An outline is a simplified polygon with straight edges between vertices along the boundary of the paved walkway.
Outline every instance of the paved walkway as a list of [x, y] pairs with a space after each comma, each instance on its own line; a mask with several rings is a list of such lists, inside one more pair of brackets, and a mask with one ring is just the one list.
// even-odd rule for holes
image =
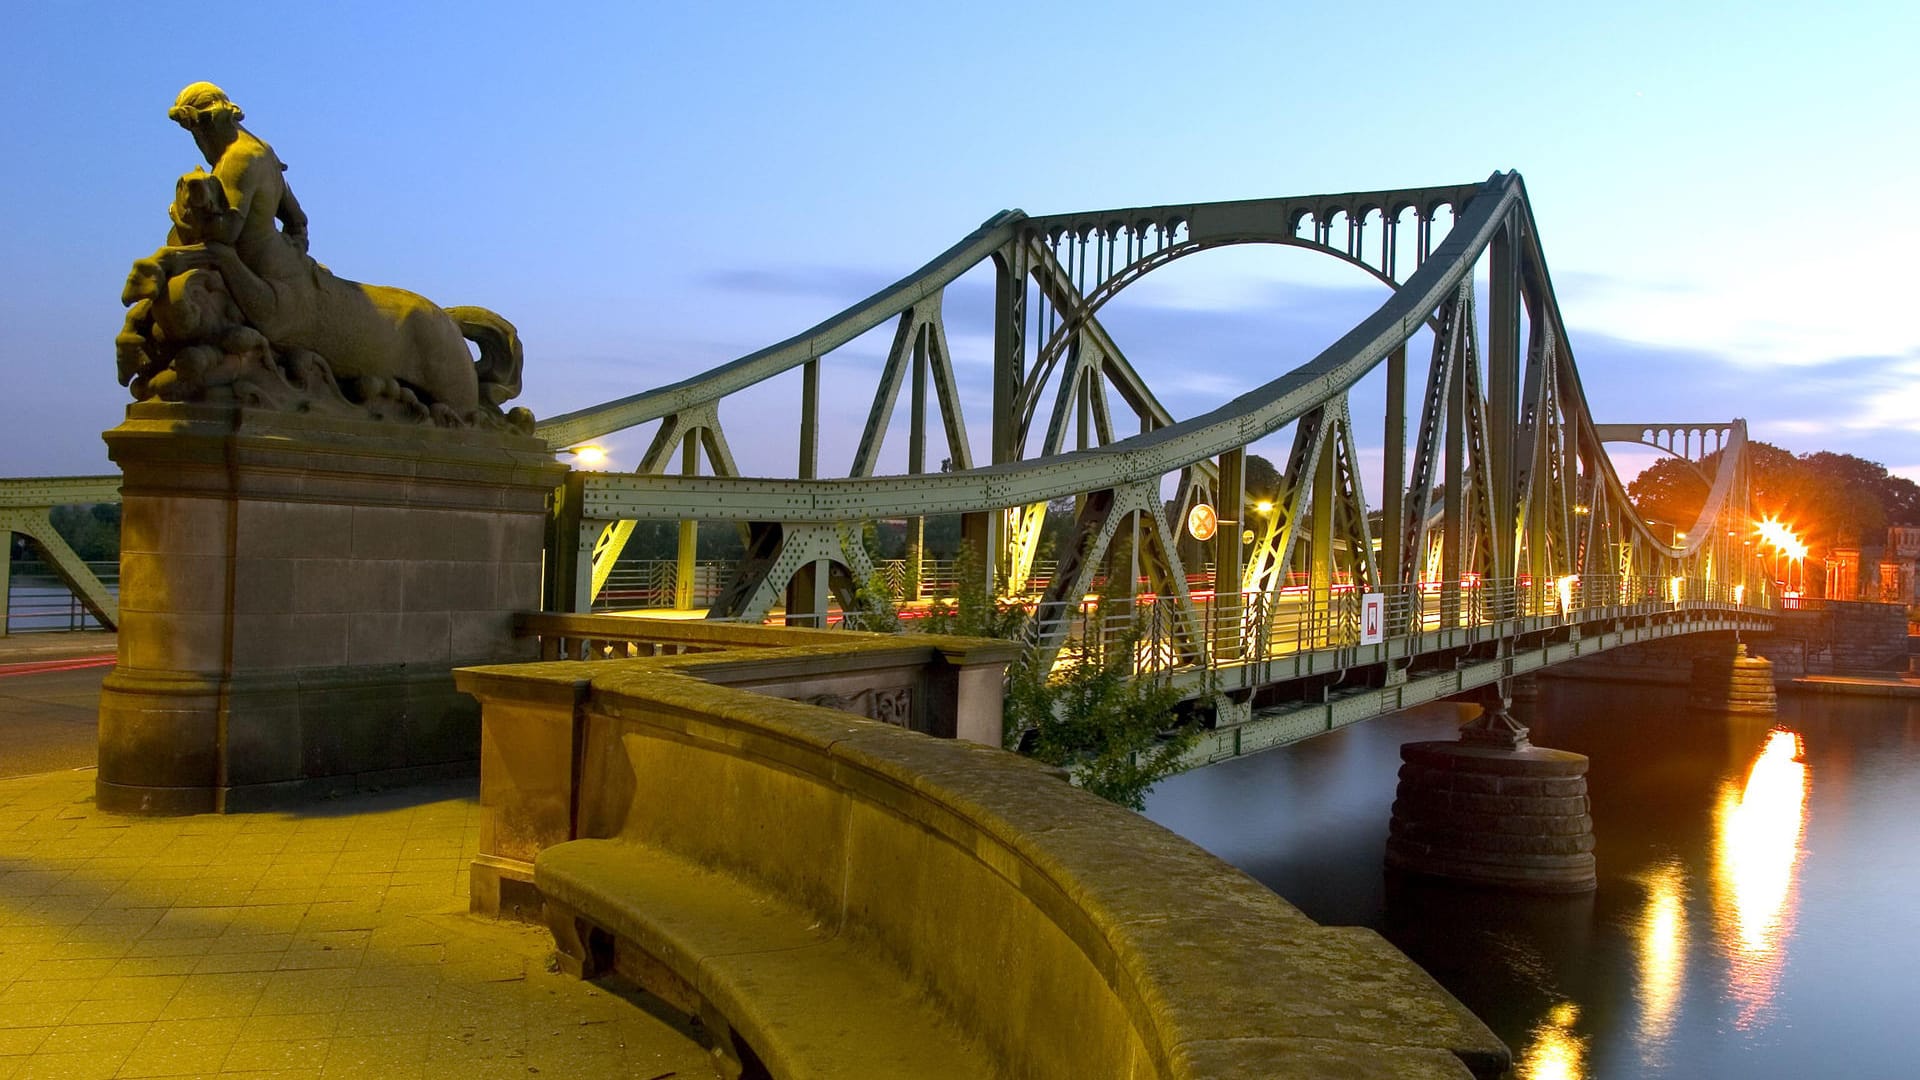
[[687, 1080], [712, 1076], [707, 1057], [688, 1032], [616, 992], [547, 972], [552, 944], [542, 930], [466, 916], [467, 865], [478, 842], [478, 809], [472, 782], [337, 800], [292, 813], [149, 819], [111, 816], [92, 808], [93, 772], [82, 770], [0, 780], [0, 1080], [178, 1076], [434, 1078], [619, 1077]]

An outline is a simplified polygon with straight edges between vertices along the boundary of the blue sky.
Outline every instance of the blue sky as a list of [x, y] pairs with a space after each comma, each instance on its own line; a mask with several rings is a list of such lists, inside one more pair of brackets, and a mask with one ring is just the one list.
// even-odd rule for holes
[[[1920, 25], [1911, 5], [1859, 3], [1817, 15], [1799, 5], [1473, 5], [1102, 4], [568, 5], [310, 4], [195, 17], [119, 4], [8, 4], [0, 80], [13, 110], [0, 131], [7, 286], [0, 290], [0, 476], [107, 470], [99, 432], [117, 422], [127, 398], [112, 378], [119, 289], [129, 262], [162, 242], [174, 179], [200, 159], [164, 112], [181, 86], [201, 78], [222, 84], [279, 154], [312, 221], [312, 253], [345, 277], [408, 287], [444, 303], [492, 306], [519, 324], [529, 352], [525, 404], [547, 416], [672, 381], [798, 331], [918, 265], [1000, 209], [1060, 210], [1474, 181], [1508, 167], [1525, 174], [1588, 391], [1601, 420], [1749, 418], [1755, 436], [1790, 448], [1850, 450], [1920, 478], [1920, 344], [1905, 270], [1920, 240], [1911, 200], [1920, 81], [1909, 53]], [[1118, 338], [1177, 416], [1202, 411], [1316, 353], [1381, 299], [1355, 272], [1295, 250], [1188, 259], [1128, 292], [1107, 317]], [[722, 409], [744, 463], [769, 471], [790, 467], [792, 387], [777, 383]], [[831, 419], [822, 468], [844, 469], [885, 340], [852, 344], [826, 367]], [[976, 441], [985, 431], [984, 328], [967, 313], [983, 282], [963, 281], [949, 302]], [[645, 433], [613, 441], [630, 465]]]

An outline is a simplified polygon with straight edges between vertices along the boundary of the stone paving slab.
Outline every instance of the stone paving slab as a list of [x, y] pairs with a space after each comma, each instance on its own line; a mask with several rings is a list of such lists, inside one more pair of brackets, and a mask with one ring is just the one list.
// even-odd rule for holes
[[685, 1026], [611, 990], [551, 973], [551, 942], [543, 930], [466, 915], [467, 867], [477, 847], [479, 810], [472, 781], [336, 800], [296, 812], [152, 819], [117, 817], [93, 808], [91, 770], [0, 780], [0, 1080], [92, 1080], [113, 1077], [453, 1078], [566, 1077], [703, 1078], [712, 1075], [708, 1057]]

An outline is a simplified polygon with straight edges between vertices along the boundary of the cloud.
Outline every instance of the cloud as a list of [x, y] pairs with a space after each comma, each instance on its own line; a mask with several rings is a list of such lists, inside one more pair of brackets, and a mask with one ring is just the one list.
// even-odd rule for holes
[[1816, 250], [1789, 261], [1769, 251], [1747, 260], [1732, 254], [1715, 261], [1713, 275], [1687, 281], [1658, 272], [1613, 274], [1582, 272], [1557, 275], [1556, 288], [1562, 312], [1572, 333], [1599, 332], [1656, 347], [1676, 347], [1714, 353], [1745, 369], [1820, 366], [1839, 356], [1897, 355], [1910, 350], [1914, 335], [1904, 314], [1911, 306], [1904, 267], [1871, 268]]
[[721, 292], [759, 296], [815, 297], [843, 299], [849, 305], [891, 284], [895, 279], [878, 270], [839, 266], [772, 268], [729, 268], [708, 273], [700, 279], [700, 284], [709, 289]]

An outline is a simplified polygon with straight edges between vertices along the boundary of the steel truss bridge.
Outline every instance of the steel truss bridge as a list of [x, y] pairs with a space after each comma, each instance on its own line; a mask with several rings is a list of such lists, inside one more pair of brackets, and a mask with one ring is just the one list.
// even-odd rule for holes
[[[1774, 587], [1755, 560], [1744, 421], [1601, 424], [1591, 416], [1524, 185], [1518, 173], [1497, 173], [1477, 184], [1032, 216], [1004, 211], [911, 275], [800, 334], [680, 382], [550, 419], [537, 429], [558, 450], [657, 423], [635, 473], [574, 471], [555, 498], [546, 605], [555, 612], [589, 612], [639, 521], [678, 523], [671, 609], [695, 615], [695, 545], [701, 523], [739, 529], [746, 550], [704, 611], [705, 618], [826, 624], [834, 607], [853, 613], [876, 570], [861, 537], [864, 523], [959, 514], [975, 592], [1027, 607], [1029, 642], [1039, 662], [1126, 647], [1139, 667], [1218, 704], [1205, 761], [1243, 753], [1634, 641], [1713, 630], [1768, 628]], [[1171, 416], [1100, 319], [1109, 302], [1154, 271], [1215, 249], [1258, 244], [1306, 248], [1349, 264], [1388, 287], [1381, 306], [1309, 361], [1199, 417]], [[987, 461], [974, 459], [958, 369], [950, 351], [942, 302], [955, 280], [988, 263], [995, 281]], [[728, 398], [799, 368], [799, 414], [792, 476], [742, 477], [722, 421]], [[889, 322], [895, 331], [876, 384], [831, 391], [872, 397], [846, 476], [820, 475], [822, 359]], [[1681, 532], [1640, 519], [1603, 447], [1628, 441], [1691, 461], [1710, 485], [1699, 519]], [[100, 501], [113, 477], [0, 486], [2, 520], [66, 565], [40, 508], [53, 501]], [[1248, 515], [1246, 447], [1291, 426], [1293, 439], [1271, 507]], [[1385, 409], [1378, 429], [1359, 429], [1348, 395], [1365, 374], [1385, 366]], [[1358, 465], [1357, 438], [1376, 431], [1385, 454], [1379, 512], [1371, 512]], [[1072, 521], [1053, 565], [1038, 569], [1050, 501], [1073, 499]], [[906, 473], [875, 475], [905, 390]], [[1200, 503], [1216, 510], [1218, 532], [1202, 543], [1184, 525]], [[1430, 330], [1430, 354], [1409, 385], [1409, 343]], [[895, 597], [911, 608], [917, 583]], [[946, 453], [929, 455], [932, 428]], [[110, 597], [95, 612], [111, 624]]]
[[[1744, 421], [1602, 425], [1591, 417], [1522, 179], [1502, 172], [1479, 184], [1034, 216], [1004, 211], [911, 275], [800, 334], [681, 382], [551, 419], [538, 430], [560, 448], [659, 422], [635, 474], [575, 472], [557, 505], [549, 607], [588, 612], [638, 521], [680, 522], [678, 609], [691, 610], [697, 523], [724, 523], [742, 530], [746, 552], [704, 614], [710, 618], [824, 623], [834, 602], [851, 613], [875, 568], [861, 539], [863, 523], [958, 513], [978, 590], [1028, 607], [1030, 644], [1041, 660], [1125, 645], [1138, 665], [1221, 701], [1221, 719], [1245, 721], [1261, 703], [1261, 721], [1223, 725], [1218, 757], [1474, 687], [1591, 651], [1669, 634], [1767, 627], [1773, 587], [1754, 562]], [[1178, 420], [1162, 405], [1100, 318], [1105, 305], [1149, 274], [1189, 256], [1251, 243], [1304, 247], [1350, 264], [1390, 288], [1381, 306], [1313, 359], [1206, 414]], [[975, 461], [942, 309], [948, 287], [987, 262], [995, 278], [988, 461]], [[876, 385], [851, 388], [872, 402], [846, 477], [820, 475], [821, 359], [889, 322], [895, 331]], [[793, 476], [741, 477], [722, 422], [727, 398], [798, 367], [801, 391]], [[1712, 474], [1701, 517], [1682, 532], [1641, 520], [1603, 448], [1624, 440], [1677, 456]], [[1381, 512], [1372, 514], [1362, 485], [1349, 392], [1364, 375], [1385, 365]], [[1292, 426], [1292, 443], [1272, 508], [1244, 522], [1247, 445]], [[1073, 498], [1072, 524], [1054, 567], [1035, 573], [1050, 501]], [[907, 393], [906, 473], [874, 475], [903, 390]], [[1204, 544], [1186, 533], [1187, 514], [1201, 502], [1217, 510], [1218, 532]], [[1423, 381], [1409, 387], [1409, 341], [1432, 331]], [[1379, 594], [1380, 637], [1362, 634], [1363, 596]], [[1484, 271], [1484, 332], [1475, 281]]]

